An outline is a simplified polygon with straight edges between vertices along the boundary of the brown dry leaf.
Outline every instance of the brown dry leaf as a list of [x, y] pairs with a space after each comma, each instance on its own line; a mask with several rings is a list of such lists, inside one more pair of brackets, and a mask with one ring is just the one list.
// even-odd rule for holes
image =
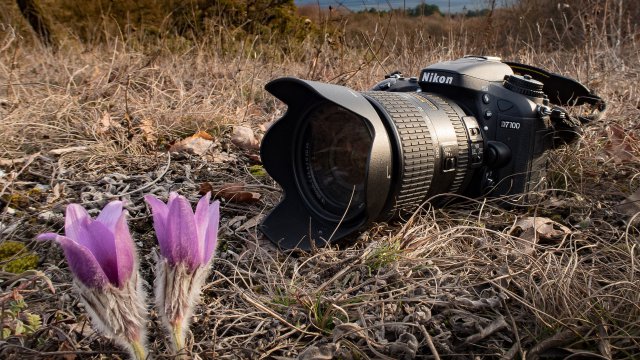
[[157, 132], [153, 122], [150, 118], [142, 118], [141, 122], [139, 127], [142, 133], [144, 140], [149, 143], [154, 144], [157, 142], [158, 138]]
[[214, 139], [214, 137], [205, 131], [199, 131], [192, 136], [195, 137], [199, 137], [204, 139], [207, 140], [213, 141]]
[[213, 191], [213, 187], [211, 183], [205, 182], [206, 183], [201, 183], [199, 189], [199, 194], [203, 196], [204, 195], [206, 195], [206, 193], [211, 192]]
[[262, 115], [263, 112], [260, 107], [255, 104], [252, 103], [242, 107], [237, 107], [235, 112], [237, 116], [250, 117], [256, 117]]
[[247, 157], [248, 158], [250, 163], [253, 164], [262, 164], [261, 158], [260, 155], [256, 154], [248, 154]]
[[638, 213], [640, 213], [640, 187], [634, 193], [630, 195], [624, 200], [614, 207], [616, 211], [629, 217], [632, 217]]
[[96, 130], [97, 134], [102, 134], [108, 131], [111, 126], [111, 117], [109, 113], [105, 111], [104, 110], [103, 115], [98, 122], [98, 126]]
[[571, 230], [567, 227], [546, 217], [527, 217], [517, 221], [510, 230], [508, 235], [516, 236], [523, 241], [518, 243], [519, 247], [526, 253], [533, 251], [533, 247], [541, 240], [554, 241], [560, 241], [566, 235], [571, 234]]
[[77, 355], [73, 353], [78, 350], [68, 343], [68, 341], [64, 341], [59, 345], [58, 350], [63, 354], [61, 358], [65, 360], [73, 360], [77, 359]]
[[333, 341], [336, 342], [340, 340], [345, 337], [351, 336], [352, 337], [366, 337], [366, 331], [356, 323], [341, 323], [334, 327], [332, 334], [333, 336]]
[[14, 159], [10, 159], [0, 158], [0, 166], [7, 166], [7, 167], [27, 162], [28, 163], [32, 161], [35, 157], [36, 156], [40, 155], [39, 151], [38, 153]]
[[241, 183], [228, 183], [217, 186], [214, 186], [209, 183], [202, 183], [199, 191], [201, 195], [211, 192], [214, 198], [220, 198], [230, 202], [243, 203], [251, 203], [259, 201], [261, 197], [259, 193], [248, 191], [245, 184]]
[[324, 343], [326, 344], [312, 345], [301, 351], [296, 360], [329, 360], [334, 358], [334, 355], [337, 350], [337, 345], [334, 343]]
[[64, 194], [65, 183], [57, 183], [53, 186], [52, 190], [52, 194], [48, 195], [46, 200], [47, 204], [51, 204], [62, 197]]
[[245, 222], [237, 228], [237, 231], [245, 230], [256, 227], [260, 224], [262, 220], [265, 216], [266, 215], [262, 213], [257, 215]]
[[83, 152], [88, 150], [90, 148], [87, 146], [75, 146], [73, 147], [53, 149], [48, 152], [53, 155], [61, 155], [69, 153], [78, 152]]
[[108, 111], [103, 111], [102, 116], [99, 120], [97, 124], [96, 133], [99, 134], [104, 134], [108, 132], [111, 128], [121, 128], [121, 125], [117, 122], [113, 121]]
[[239, 159], [238, 158], [235, 154], [231, 154], [226, 152], [214, 151], [214, 152], [206, 157], [206, 160], [213, 163], [231, 163], [235, 162]]
[[264, 132], [265, 132], [276, 122], [275, 118], [274, 120], [269, 121], [262, 124], [261, 124], [259, 128]]
[[170, 147], [169, 152], [188, 152], [197, 155], [202, 155], [208, 151], [213, 145], [213, 137], [209, 134], [204, 131], [199, 131], [193, 135], [177, 142]]
[[232, 135], [231, 140], [232, 143], [242, 149], [251, 150], [255, 150], [259, 149], [260, 142], [255, 136], [252, 129], [247, 127], [241, 126], [234, 126]]
[[609, 142], [605, 147], [605, 152], [617, 163], [636, 162], [640, 162], [640, 158], [636, 154], [640, 153], [640, 149], [638, 146], [638, 140], [629, 132], [617, 124], [611, 124], [606, 128], [609, 136]]

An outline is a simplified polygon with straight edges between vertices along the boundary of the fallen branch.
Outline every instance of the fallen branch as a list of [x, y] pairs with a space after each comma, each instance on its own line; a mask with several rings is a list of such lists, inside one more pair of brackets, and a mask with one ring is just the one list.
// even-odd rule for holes
[[424, 326], [425, 325], [420, 325], [420, 329], [423, 334], [425, 338], [425, 340], [435, 360], [440, 360], [440, 357], [438, 352], [436, 348], [430, 335]]

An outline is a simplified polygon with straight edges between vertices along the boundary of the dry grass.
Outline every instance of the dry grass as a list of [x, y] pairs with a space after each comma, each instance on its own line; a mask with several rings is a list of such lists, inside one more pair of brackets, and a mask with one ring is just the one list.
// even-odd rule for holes
[[[120, 38], [87, 49], [70, 41], [54, 54], [7, 31], [0, 40], [0, 155], [1, 241], [19, 240], [40, 255], [39, 271], [20, 275], [1, 273], [3, 327], [14, 332], [0, 341], [1, 358], [92, 358], [126, 356], [107, 341], [94, 333], [75, 299], [59, 248], [32, 241], [40, 231], [61, 231], [63, 207], [73, 201], [95, 210], [117, 196], [129, 200], [130, 224], [139, 248], [144, 277], [150, 282], [155, 238], [141, 196], [147, 191], [162, 196], [175, 189], [195, 201], [200, 183], [244, 182], [263, 196], [259, 204], [223, 204], [220, 248], [189, 338], [189, 352], [202, 358], [262, 358], [341, 359], [460, 358], [486, 357], [529, 358], [560, 356], [603, 358], [634, 358], [640, 356], [640, 231], [617, 205], [640, 186], [640, 150], [636, 143], [625, 148], [629, 156], [623, 161], [609, 130], [614, 123], [637, 139], [640, 127], [640, 63], [635, 41], [616, 49], [603, 40], [573, 51], [548, 51], [534, 43], [511, 51], [517, 44], [494, 49], [495, 54], [548, 68], [575, 77], [594, 88], [610, 103], [607, 117], [588, 126], [580, 142], [553, 153], [549, 188], [527, 207], [504, 210], [492, 200], [468, 200], [446, 208], [425, 207], [405, 222], [376, 225], [342, 248], [323, 248], [307, 254], [281, 253], [271, 246], [250, 223], [278, 202], [279, 193], [270, 179], [250, 174], [251, 154], [230, 144], [229, 128], [237, 123], [257, 127], [282, 115], [283, 107], [262, 89], [267, 80], [286, 75], [329, 81], [364, 90], [380, 79], [384, 73], [398, 68], [415, 75], [422, 66], [475, 51], [461, 34], [420, 48], [426, 38], [387, 34], [384, 22], [366, 34], [367, 46], [355, 46], [349, 41], [304, 42], [286, 55], [259, 41], [248, 40], [232, 54], [222, 54], [213, 46], [187, 44], [172, 52], [162, 43], [143, 50]], [[202, 129], [214, 135], [216, 146], [209, 157], [180, 155], [167, 162], [166, 145]], [[542, 215], [568, 227], [568, 233], [531, 243], [515, 225], [520, 219]], [[150, 344], [154, 358], [171, 358], [152, 311]], [[15, 319], [7, 314], [11, 307], [22, 322], [26, 313], [39, 314], [43, 323], [28, 332], [15, 334]], [[16, 308], [18, 298], [24, 297], [27, 307]]]

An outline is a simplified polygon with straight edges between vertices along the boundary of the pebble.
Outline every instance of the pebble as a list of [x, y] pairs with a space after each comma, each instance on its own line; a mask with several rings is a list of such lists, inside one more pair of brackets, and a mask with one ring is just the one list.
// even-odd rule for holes
[[52, 211], [46, 211], [41, 213], [37, 215], [38, 220], [39, 220], [43, 222], [54, 222], [59, 215], [57, 215]]

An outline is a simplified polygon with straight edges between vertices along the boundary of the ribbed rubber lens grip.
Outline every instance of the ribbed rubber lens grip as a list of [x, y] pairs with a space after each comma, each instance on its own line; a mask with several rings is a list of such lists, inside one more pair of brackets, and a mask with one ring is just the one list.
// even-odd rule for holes
[[416, 105], [407, 98], [408, 94], [387, 92], [366, 92], [364, 94], [376, 100], [382, 107], [388, 116], [393, 122], [400, 140], [401, 153], [403, 157], [402, 164], [400, 188], [395, 198], [395, 210], [418, 205], [423, 201], [430, 189], [433, 177], [436, 157], [434, 151], [434, 146], [431, 133], [424, 116]]
[[[464, 185], [469, 169], [469, 139], [463, 118], [464, 112], [456, 105], [445, 98], [430, 93], [368, 92], [362, 94], [376, 102], [380, 109], [392, 123], [396, 137], [396, 151], [402, 156], [400, 163], [394, 166], [401, 166], [399, 175], [392, 211], [411, 208], [419, 205], [429, 197], [443, 193], [459, 193]], [[453, 152], [455, 157], [455, 167], [445, 169], [444, 158], [446, 152]]]

